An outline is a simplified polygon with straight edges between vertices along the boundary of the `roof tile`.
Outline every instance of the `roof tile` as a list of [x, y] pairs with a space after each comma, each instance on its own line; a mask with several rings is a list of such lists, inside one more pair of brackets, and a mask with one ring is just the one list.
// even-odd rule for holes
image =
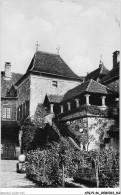
[[104, 65], [101, 66], [95, 70], [91, 72], [85, 77], [85, 81], [87, 81], [91, 79], [95, 80], [96, 82], [97, 80], [97, 79], [101, 77], [102, 76], [107, 75], [109, 72], [110, 71], [106, 69]]
[[32, 71], [37, 71], [41, 73], [44, 73], [54, 75], [66, 77], [81, 80], [79, 81], [83, 80], [73, 72], [69, 67], [63, 60], [59, 55], [47, 53], [45, 52], [37, 51], [34, 56], [31, 62], [29, 68], [28, 66], [27, 72], [31, 70]]
[[115, 77], [119, 77], [119, 64], [117, 67], [112, 69], [104, 78], [102, 78], [100, 82], [102, 83], [106, 83], [110, 80], [111, 80]]
[[79, 85], [76, 87], [68, 91], [64, 96], [61, 102], [66, 101], [64, 100], [70, 99], [79, 95], [83, 94], [87, 92], [91, 93], [95, 93], [98, 94], [96, 93], [103, 94], [111, 94], [113, 93], [110, 89], [103, 85], [91, 79], [91, 80], [85, 82], [80, 85]]

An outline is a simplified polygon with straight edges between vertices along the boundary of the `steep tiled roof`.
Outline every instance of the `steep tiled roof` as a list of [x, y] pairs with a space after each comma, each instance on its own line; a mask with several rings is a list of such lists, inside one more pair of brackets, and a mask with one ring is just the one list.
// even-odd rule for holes
[[81, 81], [82, 79], [73, 72], [69, 67], [63, 60], [59, 55], [47, 53], [39, 51], [37, 51], [34, 56], [27, 70], [27, 72], [30, 71], [36, 72], [36, 71], [41, 73], [45, 73], [50, 75], [54, 75], [64, 77], [71, 78], [76, 80], [77, 79]]
[[105, 86], [109, 87], [112, 91], [119, 93], [119, 81], [115, 81], [115, 82], [110, 83]]
[[48, 99], [50, 103], [60, 103], [61, 99], [62, 101], [63, 96], [55, 95], [47, 95]]
[[105, 83], [103, 84], [108, 83], [109, 80], [113, 80], [114, 78], [118, 78], [119, 76], [119, 63], [117, 67], [112, 69], [105, 77], [101, 79], [100, 83]]
[[20, 74], [16, 73], [12, 73], [12, 75], [10, 76], [12, 76], [10, 80], [6, 80], [4, 79], [5, 75], [5, 73], [3, 70], [1, 73], [1, 97], [6, 97], [8, 90], [10, 90], [10, 88], [23, 76]]
[[79, 85], [76, 87], [68, 91], [64, 96], [62, 100], [63, 101], [68, 100], [66, 99], [70, 99], [79, 95], [83, 94], [87, 92], [91, 93], [95, 93], [98, 94], [96, 93], [103, 94], [109, 94], [113, 93], [112, 91], [105, 86], [91, 79], [91, 80], [85, 82], [80, 85]]
[[110, 71], [106, 69], [104, 65], [102, 65], [97, 69], [95, 70], [90, 73], [85, 77], [85, 81], [87, 81], [91, 79], [95, 80], [96, 82], [99, 77], [100, 79], [100, 76], [104, 76], [108, 74], [109, 72]]

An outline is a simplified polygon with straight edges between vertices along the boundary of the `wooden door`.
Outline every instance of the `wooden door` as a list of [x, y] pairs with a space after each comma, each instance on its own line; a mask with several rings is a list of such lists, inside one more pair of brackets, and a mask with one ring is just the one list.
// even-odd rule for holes
[[16, 157], [15, 147], [15, 143], [8, 140], [3, 140], [5, 141], [1, 141], [1, 158], [4, 159], [12, 159]]

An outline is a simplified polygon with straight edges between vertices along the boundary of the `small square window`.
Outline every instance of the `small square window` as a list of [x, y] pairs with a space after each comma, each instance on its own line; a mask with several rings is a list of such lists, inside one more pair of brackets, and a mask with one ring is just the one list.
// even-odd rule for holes
[[58, 82], [56, 81], [52, 81], [52, 85], [55, 87], [59, 86], [58, 85]]
[[106, 144], [110, 143], [110, 138], [104, 138], [104, 143]]

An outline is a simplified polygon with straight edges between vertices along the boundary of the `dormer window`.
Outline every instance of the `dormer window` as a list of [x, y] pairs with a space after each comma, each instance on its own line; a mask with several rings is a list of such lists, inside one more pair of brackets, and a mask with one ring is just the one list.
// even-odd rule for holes
[[52, 86], [57, 87], [58, 86], [58, 82], [54, 80], [53, 82], [52, 80]]

